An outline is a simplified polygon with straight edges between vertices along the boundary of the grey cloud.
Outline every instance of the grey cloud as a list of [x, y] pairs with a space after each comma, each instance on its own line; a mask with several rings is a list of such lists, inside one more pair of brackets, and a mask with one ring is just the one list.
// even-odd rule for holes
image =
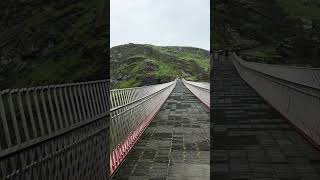
[[136, 43], [145, 43], [157, 45], [167, 45], [190, 46], [197, 47], [209, 50], [210, 48], [210, 0], [111, 0], [110, 34], [111, 38], [110, 45], [114, 46], [131, 42]]

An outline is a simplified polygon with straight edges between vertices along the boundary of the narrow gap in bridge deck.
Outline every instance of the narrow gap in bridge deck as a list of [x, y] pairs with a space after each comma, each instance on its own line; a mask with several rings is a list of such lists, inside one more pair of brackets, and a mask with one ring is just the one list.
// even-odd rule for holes
[[209, 179], [210, 169], [210, 147], [209, 143], [210, 133], [210, 119], [209, 110], [185, 87], [181, 81], [178, 81], [172, 92], [156, 116], [127, 157], [115, 174], [112, 179], [135, 179], [139, 180], [156, 179]]
[[239, 76], [231, 60], [225, 60], [221, 57], [219, 61], [215, 61], [213, 65], [213, 74], [211, 74], [211, 102], [212, 120], [213, 130], [211, 134], [211, 146], [212, 150], [211, 157], [212, 161], [211, 172], [211, 178], [216, 179], [285, 179], [300, 180], [305, 179], [316, 180], [320, 180], [320, 152], [313, 146], [287, 121], [282, 118], [282, 116], [269, 105]]

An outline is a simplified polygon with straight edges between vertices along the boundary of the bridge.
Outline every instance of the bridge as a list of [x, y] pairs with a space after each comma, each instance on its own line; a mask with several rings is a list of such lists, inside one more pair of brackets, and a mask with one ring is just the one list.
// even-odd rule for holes
[[[176, 80], [173, 82], [165, 84], [131, 89], [111, 91], [112, 97], [118, 97], [121, 92], [129, 95], [124, 99], [132, 99], [132, 104], [128, 103], [124, 106], [120, 103], [116, 103], [117, 108], [111, 108], [111, 151], [110, 164], [112, 179], [189, 179], [210, 179], [210, 145], [209, 84], [193, 82], [182, 80]], [[135, 109], [140, 109], [141, 112], [132, 116], [128, 114], [139, 111]], [[139, 136], [141, 136], [138, 142], [132, 147], [137, 140]], [[127, 131], [126, 127], [133, 127]], [[144, 98], [140, 98], [142, 93]]]
[[319, 151], [320, 135], [320, 69], [301, 68], [246, 62], [234, 53], [227, 57], [214, 54], [211, 66], [211, 83], [195, 82], [179, 79], [163, 84], [133, 88], [110, 90], [109, 80], [87, 82], [18, 89], [4, 90], [0, 92], [0, 179], [154, 179], [246, 179], [320, 179], [320, 155]]
[[211, 152], [212, 165], [211, 178], [216, 179], [305, 179], [320, 179], [320, 154], [319, 150], [320, 124], [320, 69], [301, 68], [264, 64], [244, 61], [234, 53], [227, 57], [222, 56], [217, 60], [213, 61], [211, 76], [211, 121], [212, 125], [211, 138]]

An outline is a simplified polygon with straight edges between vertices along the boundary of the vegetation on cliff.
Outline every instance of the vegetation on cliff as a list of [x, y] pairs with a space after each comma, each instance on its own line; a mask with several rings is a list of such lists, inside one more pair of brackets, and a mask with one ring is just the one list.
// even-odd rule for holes
[[278, 64], [288, 64], [302, 66], [307, 66], [320, 67], [320, 0], [215, 0], [212, 6], [213, 29], [212, 33], [213, 41], [212, 41], [214, 49], [234, 48], [241, 49], [240, 54], [247, 60], [255, 61]]
[[122, 45], [111, 48], [110, 53], [111, 82], [112, 88], [122, 88], [155, 84], [168, 82], [178, 77], [198, 81], [208, 81], [209, 79], [208, 75], [209, 67], [209, 51], [197, 48], [189, 47], [163, 46], [157, 46], [145, 44], [131, 44]]
[[0, 3], [1, 7], [0, 13], [1, 17], [0, 24], [0, 79], [1, 89], [7, 88], [26, 87], [53, 84], [102, 79], [107, 78], [107, 58], [106, 54], [108, 41], [107, 40], [107, 2], [103, 0], [57, 0], [53, 1], [35, 0], [19, 1], [13, 4], [10, 0], [5, 0]]

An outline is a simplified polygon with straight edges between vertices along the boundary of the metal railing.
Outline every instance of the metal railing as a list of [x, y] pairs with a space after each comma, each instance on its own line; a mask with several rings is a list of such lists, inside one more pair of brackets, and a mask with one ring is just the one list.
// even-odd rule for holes
[[310, 68], [302, 68], [274, 65], [263, 64], [261, 63], [247, 62], [243, 60], [236, 55], [232, 53], [232, 59], [235, 66], [241, 77], [251, 86], [270, 104], [290, 121], [301, 131], [318, 146], [320, 145], [320, 69]]
[[170, 94], [176, 84], [176, 80], [171, 82], [157, 85], [134, 88], [111, 90], [111, 113], [110, 136], [110, 175], [112, 175], [128, 153], [131, 149], [157, 112]]
[[88, 179], [106, 179], [109, 173], [107, 168], [103, 168], [108, 164], [109, 145], [108, 138], [109, 117], [110, 113], [109, 108], [109, 80], [96, 81], [29, 88], [6, 90], [0, 92], [0, 117], [1, 121], [0, 126], [0, 175], [1, 179]]
[[111, 90], [111, 94], [110, 98], [111, 102], [111, 109], [125, 105], [133, 101], [137, 100], [154, 93], [168, 86], [169, 83], [165, 83], [163, 84], [153, 85], [149, 86], [145, 86], [132, 88], [128, 88]]
[[210, 84], [206, 82], [198, 82], [188, 81], [184, 79], [183, 78], [183, 82], [186, 87], [199, 99], [208, 107], [210, 108]]

